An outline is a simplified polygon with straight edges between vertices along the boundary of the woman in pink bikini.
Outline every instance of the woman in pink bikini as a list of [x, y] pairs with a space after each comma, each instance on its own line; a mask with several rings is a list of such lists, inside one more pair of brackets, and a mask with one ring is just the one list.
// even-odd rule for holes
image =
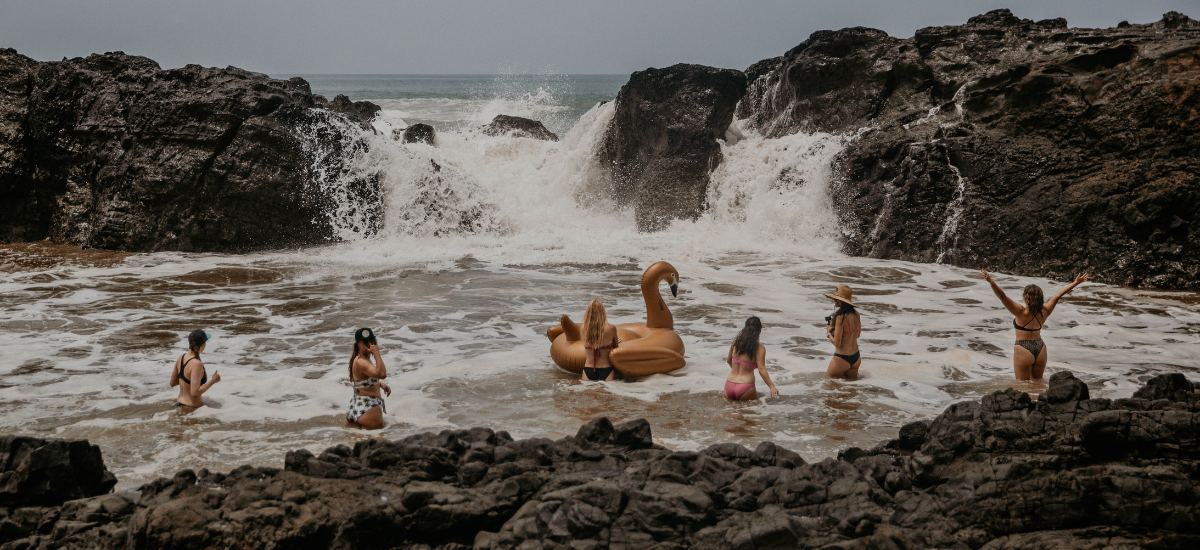
[[759, 317], [751, 316], [746, 321], [744, 326], [728, 350], [727, 361], [731, 369], [725, 384], [725, 396], [732, 400], [741, 401], [757, 399], [754, 373], [756, 369], [770, 389], [772, 397], [779, 397], [779, 392], [770, 377], [765, 366], [765, 348], [759, 341], [762, 325]]

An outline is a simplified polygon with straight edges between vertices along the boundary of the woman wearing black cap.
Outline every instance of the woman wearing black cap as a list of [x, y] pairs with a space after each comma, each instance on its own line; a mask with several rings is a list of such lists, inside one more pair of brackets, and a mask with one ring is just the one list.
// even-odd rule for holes
[[375, 335], [370, 328], [360, 328], [355, 333], [355, 343], [349, 365], [349, 373], [354, 392], [346, 417], [348, 422], [358, 427], [366, 429], [378, 429], [383, 427], [384, 403], [380, 392], [390, 396], [390, 387], [382, 381], [387, 375], [385, 366], [380, 354]]
[[219, 373], [215, 373], [211, 380], [207, 376], [204, 364], [200, 358], [209, 337], [203, 330], [196, 330], [188, 335], [189, 351], [179, 357], [173, 366], [170, 381], [170, 387], [181, 386], [175, 405], [187, 412], [204, 405], [203, 400], [201, 396], [221, 379]]

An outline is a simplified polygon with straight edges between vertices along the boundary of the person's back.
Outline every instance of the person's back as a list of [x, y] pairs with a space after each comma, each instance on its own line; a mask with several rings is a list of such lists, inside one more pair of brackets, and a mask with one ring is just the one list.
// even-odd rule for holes
[[610, 352], [618, 345], [618, 334], [615, 326], [608, 323], [605, 309], [598, 300], [592, 300], [589, 304], [584, 321], [584, 346], [587, 353], [582, 373], [581, 380], [600, 381], [615, 379], [615, 369], [609, 361]]
[[853, 380], [857, 378], [861, 364], [861, 357], [858, 343], [861, 332], [861, 319], [852, 300], [852, 290], [846, 285], [838, 285], [834, 294], [827, 295], [838, 309], [834, 314], [827, 318], [827, 326], [826, 337], [835, 347], [834, 353], [827, 367], [827, 377]]
[[729, 348], [726, 360], [731, 369], [725, 383], [724, 392], [728, 399], [740, 401], [757, 399], [754, 373], [758, 371], [770, 388], [773, 397], [778, 396], [778, 391], [765, 368], [766, 347], [759, 342], [759, 338], [762, 326], [758, 318], [752, 316], [746, 320], [745, 325]]
[[178, 358], [173, 365], [170, 382], [171, 386], [179, 386], [179, 391], [174, 406], [182, 408], [186, 412], [204, 405], [202, 395], [215, 384], [220, 381], [220, 373], [215, 373], [210, 381], [200, 355], [205, 348], [208, 337], [206, 332], [197, 329], [188, 335], [189, 350]]

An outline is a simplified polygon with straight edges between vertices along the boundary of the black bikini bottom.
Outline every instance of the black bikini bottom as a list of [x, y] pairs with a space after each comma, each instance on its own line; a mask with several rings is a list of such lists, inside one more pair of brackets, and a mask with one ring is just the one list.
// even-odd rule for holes
[[615, 367], [609, 367], [596, 369], [584, 367], [583, 371], [588, 380], [595, 381], [602, 381], [607, 380], [611, 373], [612, 373]]
[[851, 355], [847, 355], [839, 354], [835, 353], [834, 356], [840, 358], [845, 361], [852, 366], [859, 361], [860, 357], [860, 352], [856, 352]]

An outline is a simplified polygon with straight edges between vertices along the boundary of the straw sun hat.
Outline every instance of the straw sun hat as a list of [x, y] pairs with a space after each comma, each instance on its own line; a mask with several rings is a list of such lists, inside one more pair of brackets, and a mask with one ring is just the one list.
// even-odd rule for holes
[[855, 305], [852, 300], [852, 291], [846, 284], [838, 284], [834, 293], [825, 295], [831, 298], [847, 304], [853, 306]]

